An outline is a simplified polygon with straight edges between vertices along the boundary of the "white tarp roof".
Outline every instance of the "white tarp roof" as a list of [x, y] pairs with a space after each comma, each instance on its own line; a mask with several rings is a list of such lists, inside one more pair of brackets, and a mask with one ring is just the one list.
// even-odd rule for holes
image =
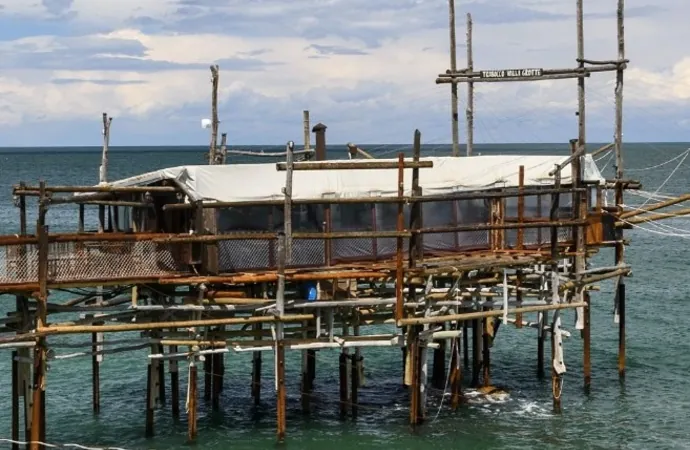
[[[568, 156], [514, 155], [488, 155], [467, 157], [428, 157], [421, 160], [433, 162], [433, 168], [420, 169], [420, 184], [424, 195], [444, 194], [461, 191], [489, 189], [518, 186], [519, 165], [525, 167], [525, 186], [552, 185], [555, 179], [547, 174], [557, 165], [564, 162]], [[218, 201], [224, 202], [280, 199], [284, 197], [282, 190], [285, 184], [286, 172], [277, 170], [275, 162], [262, 164], [202, 165], [182, 166], [163, 169], [110, 183], [116, 186], [137, 186], [150, 184], [167, 179], [177, 179], [191, 200]], [[385, 196], [397, 196], [397, 169], [356, 169], [352, 170], [331, 170], [297, 171], [293, 172], [293, 199], [312, 199], [328, 197], [352, 197], [378, 195]], [[585, 155], [584, 160], [584, 180], [602, 183], [604, 179], [590, 155]], [[412, 174], [412, 169], [406, 169], [404, 175], [405, 195], [410, 195]], [[561, 183], [566, 184], [571, 182], [571, 167], [563, 168]], [[396, 159], [377, 161], [398, 161]]]

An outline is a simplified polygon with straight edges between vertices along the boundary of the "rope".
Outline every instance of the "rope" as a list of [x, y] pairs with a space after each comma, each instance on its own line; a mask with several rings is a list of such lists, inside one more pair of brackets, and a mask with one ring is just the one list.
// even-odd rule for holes
[[[673, 176], [675, 173], [681, 166], [690, 153], [690, 148], [683, 153], [684, 156], [678, 164], [664, 181], [657, 189], [653, 194], [653, 195], [657, 195], [660, 190], [664, 187]], [[649, 201], [651, 199], [647, 199], [641, 206], [642, 207], [646, 205]]]
[[[435, 422], [439, 416], [447, 393], [450, 377], [452, 370], [452, 364], [448, 364], [448, 368], [446, 380], [443, 391], [443, 395], [442, 395], [438, 410], [432, 422]], [[453, 352], [456, 352], [456, 357], [460, 358], [458, 346], [457, 347], [458, 338], [452, 340], [452, 344], [450, 354], [451, 355], [450, 359], [452, 362], [452, 356]]]
[[632, 169], [628, 169], [625, 171], [632, 172], [636, 172], [641, 171], [652, 170], [661, 167], [674, 161], [682, 157], [688, 153], [689, 151], [690, 153], [690, 148], [680, 154], [669, 160], [662, 163], [658, 164], [657, 165], [644, 168]]
[[57, 444], [52, 444], [39, 441], [17, 441], [9, 439], [0, 438], [0, 442], [12, 444], [24, 445], [37, 444], [41, 445], [47, 448], [54, 448], [58, 449], [63, 448], [75, 448], [85, 450], [127, 450], [119, 447], [91, 447], [73, 443]]

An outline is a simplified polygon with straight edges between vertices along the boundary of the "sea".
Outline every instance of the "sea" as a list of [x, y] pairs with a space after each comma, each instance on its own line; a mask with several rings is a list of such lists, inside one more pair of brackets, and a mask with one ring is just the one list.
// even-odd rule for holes
[[[255, 406], [250, 397], [251, 355], [230, 353], [225, 358], [226, 372], [219, 411], [212, 411], [209, 403], [199, 399], [198, 440], [193, 444], [186, 443], [187, 426], [184, 411], [186, 370], [181, 370], [181, 420], [173, 421], [169, 404], [155, 412], [155, 437], [145, 439], [146, 350], [105, 356], [101, 368], [101, 413], [94, 417], [91, 404], [91, 358], [52, 359], [47, 376], [47, 442], [56, 445], [76, 444], [96, 448], [115, 447], [125, 449], [259, 449], [281, 447], [298, 450], [363, 449], [677, 449], [690, 448], [690, 288], [688, 270], [690, 219], [674, 218], [655, 224], [646, 224], [625, 232], [631, 243], [624, 256], [634, 269], [627, 281], [627, 370], [624, 382], [620, 382], [617, 369], [618, 327], [614, 322], [612, 282], [602, 282], [600, 291], [592, 294], [592, 390], [586, 395], [583, 389], [583, 347], [571, 313], [564, 314], [564, 328], [572, 333], [563, 343], [567, 371], [564, 378], [561, 415], [552, 412], [550, 379], [539, 380], [536, 376], [537, 330], [502, 326], [492, 349], [492, 382], [510, 393], [501, 399], [483, 400], [468, 391], [468, 402], [453, 412], [443, 390], [429, 389], [427, 422], [412, 431], [408, 424], [408, 394], [401, 384], [401, 351], [394, 349], [364, 349], [365, 383], [359, 394], [360, 406], [357, 418], [339, 416], [337, 354], [335, 350], [319, 350], [311, 413], [304, 414], [300, 406], [299, 353], [287, 352], [287, 441], [276, 444], [276, 413], [271, 356], [265, 354], [261, 404]], [[18, 211], [13, 202], [12, 185], [23, 181], [34, 186], [42, 179], [51, 185], [91, 185], [98, 182], [100, 148], [0, 148], [0, 234], [18, 233]], [[642, 181], [642, 191], [626, 193], [625, 204], [636, 208], [668, 196], [690, 192], [690, 161], [686, 161], [690, 143], [626, 143], [624, 149], [625, 177]], [[111, 147], [109, 155], [108, 178], [114, 180], [165, 167], [205, 163], [205, 147]], [[0, 442], [0, 448], [9, 448], [10, 428], [10, 351], [0, 350]], [[557, 144], [475, 145], [476, 154], [568, 154], [568, 146]], [[47, 215], [52, 232], [77, 229], [76, 210], [58, 206]], [[377, 157], [395, 157], [398, 152], [412, 153], [409, 145], [361, 145]], [[615, 161], [612, 153], [599, 154], [598, 166], [611, 178]], [[613, 252], [607, 248], [591, 260], [594, 265], [613, 265]], [[449, 155], [451, 146], [423, 146], [422, 155]], [[346, 146], [328, 145], [330, 159], [348, 158]], [[0, 315], [14, 309], [14, 297], [0, 295]], [[284, 146], [245, 146], [240, 149], [269, 152], [284, 150]], [[275, 162], [276, 158], [229, 158], [228, 164], [262, 161]], [[87, 336], [50, 338], [48, 343], [84, 342]], [[36, 222], [35, 205], [31, 203], [30, 227]], [[55, 293], [54, 301], [70, 298], [68, 293]], [[57, 355], [76, 351], [56, 347]]]

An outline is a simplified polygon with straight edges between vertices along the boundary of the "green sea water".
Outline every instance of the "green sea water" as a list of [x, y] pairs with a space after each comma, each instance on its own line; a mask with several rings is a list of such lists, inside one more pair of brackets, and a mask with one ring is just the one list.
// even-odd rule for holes
[[[690, 448], [690, 332], [686, 321], [690, 313], [687, 258], [690, 219], [678, 218], [663, 222], [664, 226], [649, 225], [626, 232], [633, 242], [626, 250], [626, 259], [635, 269], [627, 284], [627, 378], [620, 384], [617, 371], [617, 327], [613, 322], [613, 291], [609, 282], [603, 283], [601, 292], [592, 295], [592, 392], [586, 396], [582, 390], [582, 342], [574, 328], [574, 316], [565, 313], [564, 327], [574, 334], [563, 341], [566, 366], [562, 415], [552, 414], [550, 381], [536, 379], [536, 330], [502, 327], [492, 350], [492, 382], [510, 390], [509, 399], [499, 402], [470, 402], [453, 413], [439, 391], [430, 390], [427, 423], [413, 431], [408, 428], [408, 394], [401, 386], [401, 357], [398, 349], [364, 349], [366, 386], [360, 390], [360, 407], [357, 419], [339, 417], [336, 350], [319, 351], [312, 413], [303, 414], [300, 404], [298, 352], [289, 352], [287, 363], [288, 383], [287, 449], [372, 449], [483, 448], [538, 449], [545, 448], [660, 449]], [[101, 368], [101, 413], [96, 418], [91, 411], [91, 378], [90, 357], [52, 362], [47, 377], [47, 442], [56, 444], [75, 443], [97, 447], [114, 446], [130, 449], [187, 449], [184, 407], [181, 422], [172, 421], [169, 405], [155, 412], [155, 438], [144, 438], [146, 370], [146, 350], [106, 356]], [[225, 358], [226, 372], [220, 410], [215, 412], [200, 398], [197, 449], [258, 449], [275, 447], [275, 402], [271, 356], [265, 353], [261, 405], [254, 406], [250, 396], [251, 355], [230, 353]], [[96, 184], [101, 152], [97, 148], [0, 149], [0, 235], [18, 231], [18, 211], [12, 203], [11, 185], [23, 180], [35, 185], [42, 178], [50, 184]], [[689, 161], [672, 160], [690, 146], [690, 144], [625, 144], [626, 177], [642, 180], [644, 190], [666, 195], [690, 192]], [[111, 150], [109, 178], [116, 179], [159, 168], [187, 164], [203, 164], [203, 148], [115, 148]], [[10, 438], [10, 353], [0, 349], [0, 438]], [[477, 146], [476, 151], [485, 154], [510, 153], [546, 154], [567, 152], [567, 146], [521, 145]], [[51, 232], [76, 228], [74, 209], [56, 208], [49, 213]], [[373, 149], [375, 156], [391, 156], [410, 148], [390, 145]], [[601, 266], [613, 264], [613, 252], [604, 249], [593, 261]], [[441, 155], [449, 153], [449, 146], [425, 146], [423, 155]], [[14, 298], [0, 295], [0, 314], [14, 309]], [[614, 161], [604, 154], [599, 164], [610, 177]], [[345, 146], [330, 146], [330, 157], [346, 157]], [[647, 199], [630, 193], [625, 203], [638, 206]], [[85, 337], [50, 338], [51, 342], [84, 341]], [[186, 387], [186, 372], [182, 370], [180, 384]], [[28, 221], [35, 224], [35, 207]], [[75, 350], [56, 349], [59, 354]], [[10, 445], [0, 442], [0, 449]]]

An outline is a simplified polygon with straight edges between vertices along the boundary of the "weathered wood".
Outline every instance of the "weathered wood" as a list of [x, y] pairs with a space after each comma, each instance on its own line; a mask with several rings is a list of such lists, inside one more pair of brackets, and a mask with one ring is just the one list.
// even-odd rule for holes
[[[14, 350], [11, 354], [11, 376], [12, 380], [11, 393], [11, 439], [14, 441], [19, 441], [19, 399], [20, 395], [19, 376], [19, 364], [17, 360], [18, 355], [18, 351]], [[12, 443], [12, 450], [19, 450], [19, 443]]]
[[292, 195], [293, 173], [294, 162], [293, 159], [294, 143], [291, 141], [287, 143], [286, 150], [287, 155], [286, 162], [286, 182], [283, 190], [284, 194], [284, 223], [285, 245], [285, 264], [291, 264], [292, 260], [293, 229], [292, 228]]
[[[474, 137], [474, 83], [469, 80], [467, 88], [466, 124], [467, 126], [467, 137], [466, 152], [467, 156], [471, 156], [473, 151]], [[467, 70], [471, 73], [474, 69], [473, 56], [473, 45], [472, 41], [473, 35], [473, 23], [471, 14], [467, 12], [466, 23], [467, 28], [466, 33]], [[457, 84], [453, 82], [452, 86], [457, 86]]]
[[[179, 399], [179, 370], [178, 361], [174, 359], [170, 359], [169, 362], [170, 384], [171, 396], [171, 412], [174, 420], [179, 420], [180, 416]], [[169, 353], [173, 354], [177, 353], [178, 349], [177, 345], [170, 345], [169, 349]], [[172, 328], [171, 331], [175, 333], [176, 328]]]
[[[255, 405], [260, 404], [261, 394], [261, 380], [262, 358], [260, 351], [255, 351], [252, 355], [252, 373], [251, 394]], [[257, 333], [262, 333], [262, 324], [258, 323], [253, 325], [254, 329]]]
[[147, 366], [147, 376], [146, 399], [145, 418], [146, 416], [145, 425], [145, 433], [146, 437], [152, 437], [154, 434], [154, 399], [153, 388], [154, 390], [153, 381], [153, 370], [152, 363], [150, 360]]
[[[297, 162], [293, 164], [293, 170], [305, 171], [306, 170], [351, 170], [396, 169], [399, 167], [397, 162], [374, 160], [360, 160], [356, 161], [319, 161]], [[406, 169], [423, 168], [433, 168], [433, 161], [421, 161], [417, 162], [405, 161], [402, 167]], [[276, 166], [278, 171], [287, 171], [287, 163], [277, 163]]]
[[583, 301], [588, 304], [584, 309], [584, 329], [582, 330], [583, 346], [583, 365], [584, 385], [585, 393], [589, 393], [591, 388], [591, 373], [592, 369], [591, 358], [591, 302], [589, 294], [586, 290], [583, 294]]
[[309, 110], [303, 110], [303, 131], [304, 147], [304, 151], [311, 152], [311, 144], [310, 121], [310, 114]]
[[94, 414], [100, 414], [100, 362], [98, 353], [100, 349], [99, 346], [99, 333], [91, 333], [92, 345], [92, 405]]
[[277, 390], [277, 438], [279, 442], [284, 441], [286, 433], [286, 398], [285, 375], [285, 350], [283, 341], [279, 340], [276, 345], [276, 358], [277, 366], [276, 370]]
[[[396, 300], [395, 317], [396, 321], [400, 321], [404, 315], [403, 298], [403, 284], [404, 280], [403, 259], [403, 236], [398, 236], [396, 243], [396, 282], [395, 286], [396, 292]], [[398, 196], [402, 197], [404, 193], [404, 155], [400, 152], [398, 159]], [[404, 230], [404, 207], [401, 201], [398, 205], [396, 228], [398, 234]]]
[[[624, 73], [625, 65], [618, 64], [616, 74], [615, 101], [615, 120], [614, 135], [616, 162], [616, 180], [622, 180], [624, 174], [623, 167], [623, 101]], [[619, 339], [618, 366], [619, 376], [621, 380], [625, 378], [626, 353], [625, 332], [625, 286], [623, 277], [619, 277], [616, 288], [617, 298], [617, 312], [619, 320]], [[618, 61], [625, 60], [624, 6], [624, 0], [618, 0], [617, 15]], [[615, 251], [615, 265], [624, 264], [624, 246], [621, 233]], [[624, 202], [623, 195], [623, 186], [617, 182], [615, 197], [615, 203], [621, 213]]]
[[[451, 87], [451, 107], [452, 139], [452, 156], [460, 156], [459, 143], [459, 128], [458, 105], [458, 90], [457, 83], [453, 83]], [[449, 19], [450, 41], [450, 69], [454, 74], [457, 70], [456, 30], [455, 11], [455, 0], [449, 0]]]
[[[173, 186], [124, 186], [108, 185], [86, 186], [65, 186], [58, 185], [54, 186], [45, 186], [45, 193], [174, 193], [180, 190]], [[13, 185], [14, 191], [20, 190], [23, 195], [30, 195], [29, 192], [35, 196], [40, 196], [40, 186]]]
[[188, 411], [188, 427], [187, 438], [190, 443], [196, 440], [197, 432], [197, 367], [194, 361], [192, 361], [189, 368], [188, 383], [188, 401], [187, 405]]
[[478, 82], [521, 82], [546, 80], [567, 79], [583, 77], [588, 77], [593, 73], [617, 71], [620, 67], [625, 68], [625, 64], [620, 65], [616, 64], [611, 64], [592, 67], [579, 68], [551, 69], [504, 69], [492, 71], [493, 72], [503, 72], [514, 71], [518, 72], [525, 70], [535, 71], [533, 76], [511, 76], [489, 77], [482, 77], [482, 71], [448, 73], [440, 74], [436, 80], [437, 84], [453, 83]]
[[[491, 317], [499, 317], [503, 315], [503, 310], [490, 310], [488, 311], [481, 311], [465, 313], [413, 318], [406, 318], [401, 320], [402, 325], [413, 325], [432, 324], [455, 321], [459, 321], [477, 319], [481, 319]], [[566, 309], [572, 309], [586, 306], [585, 302], [575, 302], [573, 303], [567, 303], [543, 305], [526, 306], [518, 309], [518, 308], [509, 309], [507, 314], [525, 313]]]
[[109, 117], [107, 113], [104, 112], [102, 115], [103, 125], [103, 142], [102, 157], [101, 164], [99, 172], [99, 183], [107, 183], [108, 156], [110, 136], [110, 129], [112, 121], [112, 117]]
[[216, 155], [217, 147], [217, 140], [219, 124], [218, 115], [218, 96], [219, 74], [219, 69], [218, 65], [210, 65], [212, 86], [211, 107], [212, 116], [211, 121], [211, 131], [210, 144], [208, 158], [208, 163], [211, 165], [217, 164], [217, 153]]

